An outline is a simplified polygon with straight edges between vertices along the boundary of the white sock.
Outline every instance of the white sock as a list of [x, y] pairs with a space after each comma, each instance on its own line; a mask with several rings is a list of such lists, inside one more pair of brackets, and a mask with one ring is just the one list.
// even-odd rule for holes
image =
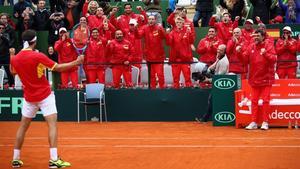
[[57, 148], [50, 148], [50, 159], [54, 161], [57, 161], [58, 157], [57, 152]]
[[13, 154], [13, 160], [19, 160], [20, 158], [20, 151], [22, 150], [18, 149], [14, 149]]

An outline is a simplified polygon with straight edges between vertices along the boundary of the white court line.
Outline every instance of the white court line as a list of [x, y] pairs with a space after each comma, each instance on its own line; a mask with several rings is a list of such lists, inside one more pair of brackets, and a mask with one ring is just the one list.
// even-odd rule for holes
[[[107, 147], [118, 148], [300, 148], [300, 145], [110, 145], [82, 145], [78, 144], [76, 145], [59, 145], [59, 147], [68, 148], [103, 148]], [[36, 147], [34, 148], [41, 147], [49, 147], [49, 145], [25, 145], [22, 147]], [[1, 145], [0, 143], [0, 147], [12, 147], [14, 146], [13, 144]]]
[[[61, 137], [57, 139], [59, 140], [300, 140], [300, 137], [257, 137], [249, 138], [246, 136], [244, 137], [202, 137], [204, 138], [200, 137]], [[48, 137], [27, 137], [24, 139], [29, 140], [41, 140], [48, 139]], [[16, 138], [14, 137], [0, 137], [0, 140], [13, 140]]]

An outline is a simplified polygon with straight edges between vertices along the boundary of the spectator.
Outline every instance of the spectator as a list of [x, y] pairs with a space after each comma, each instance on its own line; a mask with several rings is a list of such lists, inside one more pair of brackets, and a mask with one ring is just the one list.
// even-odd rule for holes
[[67, 26], [68, 29], [72, 29], [78, 22], [79, 24], [80, 15], [84, 1], [82, 0], [81, 0], [77, 2], [74, 0], [67, 0], [64, 5], [63, 11], [64, 11], [65, 18], [65, 22]]
[[148, 15], [148, 25], [142, 26], [144, 27], [139, 27], [138, 33], [140, 37], [144, 37], [144, 55], [147, 62], [150, 67], [151, 72], [150, 73], [150, 88], [155, 90], [156, 86], [156, 76], [157, 74], [159, 86], [161, 89], [165, 87], [164, 72], [164, 67], [163, 63], [165, 58], [165, 54], [164, 50], [163, 41], [165, 38], [165, 32], [162, 26], [157, 24], [155, 16], [150, 15], [149, 17]]
[[249, 84], [252, 88], [251, 109], [252, 122], [245, 128], [250, 130], [257, 129], [258, 115], [258, 101], [261, 96], [263, 102], [262, 111], [263, 122], [260, 129], [267, 130], [268, 128], [268, 116], [270, 104], [269, 105], [270, 97], [270, 92], [272, 85], [274, 82], [275, 69], [275, 65], [277, 58], [275, 50], [273, 44], [266, 40], [266, 33], [261, 30], [256, 30], [254, 36], [255, 42], [250, 44], [250, 46], [239, 47], [237, 48], [238, 56], [244, 64], [249, 64]]
[[34, 26], [36, 31], [48, 31], [49, 29], [49, 23], [50, 11], [45, 8], [46, 2], [45, 0], [38, 0], [37, 9], [35, 12], [34, 19]]
[[157, 23], [161, 25], [163, 25], [162, 17], [161, 13], [162, 15], [162, 9], [160, 5], [160, 0], [143, 0], [144, 4], [146, 5], [145, 10], [148, 16], [151, 15], [155, 15]]
[[167, 14], [169, 15], [174, 12], [176, 8], [176, 4], [177, 0], [169, 0], [169, 2], [167, 10]]
[[181, 71], [183, 73], [185, 81], [185, 87], [192, 87], [191, 78], [190, 63], [185, 63], [188, 62], [192, 62], [193, 60], [192, 50], [191, 46], [193, 45], [194, 41], [194, 37], [192, 31], [190, 27], [184, 27], [185, 20], [182, 18], [178, 16], [175, 20], [176, 25], [170, 33], [166, 35], [167, 39], [167, 44], [171, 47], [170, 52], [170, 56], [169, 61], [171, 62], [173, 79], [173, 86], [175, 89], [179, 89], [180, 85], [179, 83]]
[[141, 63], [143, 59], [143, 47], [142, 40], [139, 38], [138, 37], [135, 32], [136, 32], [137, 21], [135, 19], [131, 19], [129, 23], [129, 31], [127, 32], [125, 32], [125, 39], [129, 41], [133, 46], [132, 60], [130, 61], [135, 62], [133, 65], [133, 66], [138, 67], [140, 70], [141, 68]]
[[[220, 44], [217, 48], [217, 52], [215, 56], [215, 62], [211, 65], [208, 68], [208, 72], [214, 72], [215, 75], [220, 75], [227, 74], [229, 71], [229, 63], [228, 59], [226, 55], [226, 45], [222, 44]], [[207, 113], [206, 113], [200, 118], [196, 117], [196, 121], [201, 122], [207, 122], [211, 116], [212, 114], [212, 96], [210, 92], [208, 99], [208, 108]], [[206, 76], [204, 82], [207, 82], [212, 83], [212, 78], [208, 78]]]
[[241, 16], [239, 17], [243, 16], [242, 12], [244, 9], [245, 5], [245, 1], [243, 0], [220, 0], [220, 5], [224, 8], [228, 10], [228, 12], [231, 16], [232, 22], [236, 17], [237, 16]]
[[[50, 72], [52, 73], [52, 85], [54, 89], [57, 89], [58, 87], [59, 82], [60, 84], [60, 74], [58, 72], [54, 71]], [[54, 51], [54, 47], [53, 46], [49, 46], [48, 49], [48, 57], [55, 62], [58, 63], [58, 55], [56, 51]]]
[[131, 66], [129, 65], [132, 57], [133, 48], [132, 45], [129, 41], [125, 40], [123, 36], [123, 32], [121, 30], [117, 30], [115, 33], [115, 39], [114, 39], [108, 44], [107, 49], [107, 55], [111, 64], [112, 64], [113, 82], [113, 87], [118, 89], [119, 87], [120, 89], [120, 80], [122, 75], [123, 75], [125, 82], [126, 87], [133, 87], [132, 83]]
[[253, 41], [252, 34], [253, 34], [255, 30], [253, 29], [253, 25], [254, 23], [252, 19], [247, 19], [242, 30], [242, 35], [244, 38], [246, 45], [251, 43]]
[[[14, 6], [14, 0], [7, 0], [7, 2], [11, 5], [9, 6]], [[5, 1], [6, 0], [0, 0], [0, 6], [3, 6]]]
[[135, 19], [140, 26], [141, 26], [147, 23], [147, 17], [146, 13], [141, 6], [137, 6], [136, 8], [138, 9], [141, 14], [142, 15], [136, 14], [132, 11], [132, 7], [130, 3], [125, 3], [124, 6], [124, 14], [120, 15], [117, 19], [115, 15], [117, 11], [117, 8], [113, 8], [110, 19], [110, 22], [118, 29], [122, 30], [123, 34], [124, 33], [129, 31], [129, 23], [130, 19]]
[[13, 47], [14, 44], [16, 40], [15, 30], [12, 27], [8, 22], [8, 15], [4, 13], [1, 13], [0, 16], [0, 22], [1, 22], [5, 25], [5, 29], [3, 33], [1, 34], [5, 34], [6, 37], [9, 41], [9, 46], [10, 48]]
[[[257, 25], [257, 29], [259, 30], [263, 30], [261, 31], [265, 32], [265, 38], [264, 36], [265, 40], [265, 41], [269, 41], [271, 43], [269, 44], [274, 44], [274, 38], [269, 35], [266, 31], [266, 25], [262, 23], [260, 23]], [[259, 20], [258, 18], [257, 20]]]
[[194, 37], [193, 41], [194, 39], [195, 41], [195, 33], [194, 26], [193, 22], [186, 17], [187, 13], [187, 9], [183, 7], [179, 7], [181, 8], [176, 8], [174, 12], [170, 15], [168, 16], [167, 21], [174, 29], [176, 27], [175, 18], [178, 16], [184, 19], [184, 27], [191, 29], [192, 36]]
[[23, 11], [22, 16], [19, 20], [18, 24], [17, 25], [18, 34], [19, 40], [19, 45], [22, 46], [23, 44], [21, 37], [23, 36], [21, 36], [24, 31], [29, 29], [33, 29], [34, 26], [32, 25], [34, 24], [33, 15], [34, 14], [32, 10], [30, 9], [32, 8], [27, 8], [27, 9]]
[[99, 8], [97, 8], [95, 15], [90, 15], [88, 12], [86, 15], [88, 21], [88, 25], [91, 31], [94, 28], [98, 28], [102, 26], [104, 21], [108, 22], [106, 15], [105, 16], [103, 10], [100, 6]]
[[300, 4], [299, 0], [288, 0], [287, 3], [288, 4], [283, 4], [283, 2], [282, 0], [278, 0], [280, 6], [283, 10], [285, 13], [285, 23], [287, 24], [296, 23], [300, 23]]
[[102, 23], [104, 24], [100, 25], [99, 30], [100, 36], [104, 37], [109, 41], [113, 39], [114, 39], [114, 37], [116, 29], [109, 21], [110, 20], [106, 19], [102, 21], [104, 22]]
[[238, 25], [238, 20], [241, 18], [238, 16], [236, 17], [233, 23], [232, 23], [230, 14], [226, 12], [222, 14], [222, 21], [220, 22], [216, 22], [216, 16], [212, 16], [210, 20], [209, 25], [215, 27], [217, 31], [217, 35], [219, 39], [223, 41], [224, 44], [227, 44], [228, 40], [232, 37], [232, 33], [233, 29], [237, 27]]
[[296, 40], [292, 38], [292, 31], [290, 27], [286, 25], [283, 29], [283, 33], [282, 37], [277, 40], [276, 45], [276, 50], [278, 58], [277, 67], [277, 73], [280, 79], [286, 79], [284, 78], [295, 79], [296, 77], [297, 65], [297, 58], [296, 54], [297, 50], [297, 42]]
[[[58, 53], [58, 57], [59, 63], [67, 63], [76, 60], [77, 56], [76, 50], [75, 49], [70, 38], [69, 39], [69, 35], [67, 32], [66, 28], [63, 27], [59, 29], [59, 34], [60, 38], [59, 39], [55, 44], [54, 48]], [[61, 76], [62, 88], [68, 88], [69, 77], [71, 79], [72, 85], [73, 88], [77, 88], [78, 80], [78, 69], [79, 68], [75, 67], [65, 72], [61, 72]]]
[[4, 23], [0, 22], [0, 69], [2, 65], [4, 68], [8, 78], [8, 82], [9, 86], [13, 86], [14, 82], [14, 79], [10, 71], [9, 67], [10, 61], [10, 57], [9, 52], [10, 48], [8, 34], [6, 33], [5, 32], [6, 25]]
[[215, 62], [217, 51], [218, 46], [223, 43], [220, 39], [217, 38], [217, 35], [216, 28], [212, 27], [210, 27], [207, 34], [205, 38], [201, 39], [199, 43], [197, 48], [197, 52], [200, 56], [200, 61], [208, 65], [209, 66]]
[[241, 79], [247, 79], [248, 65], [243, 64], [239, 59], [237, 55], [238, 55], [236, 48], [246, 45], [248, 45], [247, 44], [242, 36], [242, 33], [240, 28], [235, 28], [233, 31], [233, 37], [228, 41], [226, 51], [227, 57], [228, 55], [230, 65], [229, 66], [229, 72], [236, 74], [240, 74], [241, 75]]
[[14, 5], [13, 10], [13, 14], [15, 18], [20, 19], [21, 19], [21, 16], [23, 12], [26, 8], [30, 8], [31, 6], [32, 5], [28, 2], [24, 0], [18, 0], [18, 2]]
[[59, 29], [66, 26], [64, 20], [64, 14], [61, 12], [57, 12], [52, 14], [51, 14], [49, 18], [50, 19], [50, 23], [48, 40], [48, 45], [53, 46], [55, 42], [59, 39]]
[[106, 50], [107, 41], [104, 37], [100, 37], [99, 35], [99, 31], [97, 28], [93, 28], [95, 29], [92, 29], [91, 34], [90, 41], [86, 50], [85, 59], [85, 64], [84, 69], [86, 73], [87, 77], [87, 83], [96, 83], [97, 78], [99, 83], [105, 83], [105, 69], [106, 65], [103, 65], [103, 63], [107, 63], [107, 59], [105, 54]]
[[252, 2], [253, 8], [252, 19], [255, 20], [256, 16], [260, 17], [262, 22], [264, 23], [268, 23], [270, 18], [270, 7], [272, 3], [272, 0], [250, 0], [251, 4]]
[[98, 5], [97, 1], [93, 0], [85, 0], [85, 2], [83, 6], [82, 13], [83, 16], [87, 16], [86, 14], [92, 15], [96, 15], [97, 10], [99, 7], [99, 3]]
[[207, 27], [209, 23], [209, 21], [212, 15], [213, 9], [213, 1], [211, 0], [197, 0], [196, 5], [195, 11], [196, 10], [193, 20], [193, 23], [195, 27], [199, 27], [199, 25], [198, 23], [201, 18], [201, 27]]

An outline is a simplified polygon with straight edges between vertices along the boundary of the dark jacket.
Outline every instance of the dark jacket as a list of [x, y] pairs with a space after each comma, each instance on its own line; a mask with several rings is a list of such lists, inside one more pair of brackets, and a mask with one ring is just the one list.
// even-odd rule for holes
[[270, 23], [269, 22], [270, 16], [270, 7], [272, 3], [272, 0], [250, 0], [251, 4], [252, 2], [253, 8], [252, 18], [255, 22], [256, 19], [254, 18], [257, 16], [259, 16], [262, 22], [266, 24]]
[[48, 9], [42, 9], [44, 10], [39, 10], [35, 11], [34, 20], [34, 26], [35, 30], [40, 31], [45, 31], [49, 29], [49, 23], [50, 11], [46, 10]]
[[197, 11], [206, 12], [212, 12], [213, 10], [213, 0], [197, 0], [196, 5], [196, 9]]
[[1, 62], [9, 60], [9, 42], [7, 36], [7, 34], [0, 34], [0, 65], [1, 63]]
[[14, 44], [16, 40], [16, 36], [15, 31], [9, 24], [7, 25], [6, 25], [5, 29], [4, 34], [8, 34], [6, 35], [9, 41], [9, 46], [10, 48], [13, 47]]
[[229, 14], [230, 13], [232, 20], [232, 21], [234, 20], [236, 16], [240, 16], [242, 15], [242, 11], [245, 5], [245, 4], [244, 0], [237, 0], [235, 4], [234, 4], [232, 9], [231, 9], [227, 6], [225, 2], [227, 0], [220, 0], [220, 5], [224, 8], [228, 9]]

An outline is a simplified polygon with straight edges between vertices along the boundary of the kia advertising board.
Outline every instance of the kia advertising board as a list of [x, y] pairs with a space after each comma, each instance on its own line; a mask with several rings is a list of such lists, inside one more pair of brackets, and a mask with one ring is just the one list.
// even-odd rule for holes
[[234, 103], [234, 91], [238, 89], [240, 86], [240, 76], [238, 75], [215, 75], [213, 79], [212, 99], [213, 109], [212, 107], [213, 114], [212, 118], [214, 127], [215, 126], [234, 126], [236, 117], [235, 118]]

